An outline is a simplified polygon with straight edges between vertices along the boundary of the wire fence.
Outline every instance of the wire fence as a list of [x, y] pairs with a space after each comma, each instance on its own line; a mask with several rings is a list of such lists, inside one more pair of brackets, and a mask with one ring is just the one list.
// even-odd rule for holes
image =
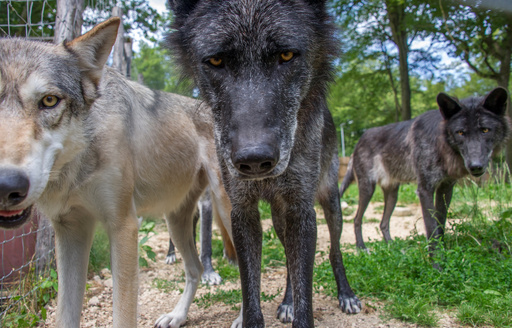
[[36, 250], [37, 236], [44, 233], [44, 229], [50, 229], [49, 225], [39, 224], [42, 219], [36, 214], [29, 223], [15, 230], [0, 230], [0, 327], [31, 327], [30, 321], [36, 322], [44, 318], [45, 314], [44, 306], [54, 295], [56, 291], [56, 274], [52, 268], [55, 250], [54, 245], [43, 252]]
[[55, 20], [57, 5], [57, 0], [0, 0], [0, 37], [15, 36], [49, 41], [53, 39], [55, 24]]

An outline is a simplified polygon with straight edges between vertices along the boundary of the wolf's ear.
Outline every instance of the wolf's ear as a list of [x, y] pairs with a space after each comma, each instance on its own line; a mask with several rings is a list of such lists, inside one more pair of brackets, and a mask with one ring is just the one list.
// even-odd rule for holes
[[116, 40], [118, 28], [120, 24], [120, 17], [113, 17], [104, 22], [97, 25], [90, 31], [66, 44], [79, 58], [82, 69], [90, 76], [94, 83], [98, 83], [102, 75], [102, 71]]
[[484, 100], [483, 107], [488, 110], [499, 116], [505, 115], [507, 107], [508, 95], [507, 90], [501, 87], [497, 87], [490, 92]]
[[169, 6], [174, 13], [175, 17], [178, 21], [185, 19], [193, 10], [199, 2], [201, 0], [168, 0], [168, 2]]
[[447, 94], [440, 92], [437, 97], [437, 101], [439, 108], [440, 111], [444, 119], [447, 120], [449, 119], [459, 112], [462, 108], [456, 99], [451, 97]]

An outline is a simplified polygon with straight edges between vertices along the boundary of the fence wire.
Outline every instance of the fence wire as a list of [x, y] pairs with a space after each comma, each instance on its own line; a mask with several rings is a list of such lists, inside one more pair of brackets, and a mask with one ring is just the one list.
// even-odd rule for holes
[[0, 0], [0, 37], [15, 36], [49, 41], [53, 39], [53, 32], [55, 25], [55, 18], [57, 7], [57, 0]]
[[56, 292], [53, 286], [56, 280], [52, 278], [52, 263], [48, 264], [48, 259], [54, 259], [55, 250], [53, 246], [42, 252], [36, 252], [37, 237], [40, 233], [44, 234], [44, 230], [50, 229], [50, 225], [40, 225], [39, 221], [44, 219], [34, 216], [32, 220], [19, 229], [13, 230], [0, 230], [0, 327], [33, 326], [28, 323], [35, 318], [39, 321], [43, 307]]

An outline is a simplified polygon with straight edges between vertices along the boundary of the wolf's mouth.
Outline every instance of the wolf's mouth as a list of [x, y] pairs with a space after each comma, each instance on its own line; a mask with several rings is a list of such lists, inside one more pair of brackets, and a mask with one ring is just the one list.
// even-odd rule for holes
[[471, 172], [471, 175], [477, 178], [478, 178], [484, 175], [485, 171], [484, 169], [483, 171], [479, 172]]
[[0, 211], [0, 227], [5, 229], [9, 229], [16, 228], [20, 226], [28, 220], [31, 216], [32, 210], [32, 206], [30, 206], [24, 210], [6, 211]]

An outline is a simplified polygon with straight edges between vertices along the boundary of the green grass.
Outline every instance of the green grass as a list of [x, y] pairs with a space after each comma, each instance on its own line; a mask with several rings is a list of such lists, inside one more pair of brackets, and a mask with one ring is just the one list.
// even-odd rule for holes
[[110, 268], [110, 248], [108, 236], [105, 230], [101, 227], [97, 227], [93, 241], [90, 254], [89, 261], [89, 267], [88, 269], [90, 273], [99, 273], [102, 269], [106, 268]]
[[[460, 323], [471, 326], [512, 327], [512, 207], [512, 189], [501, 176], [479, 188], [475, 183], [467, 182], [465, 186], [456, 185], [449, 215], [451, 226], [447, 229], [444, 242], [440, 245], [435, 257], [431, 259], [428, 255], [426, 238], [415, 233], [404, 239], [395, 239], [393, 243], [377, 242], [366, 243], [371, 252], [347, 252], [343, 258], [348, 278], [354, 291], [361, 297], [383, 301], [383, 310], [386, 316], [413, 323], [423, 327], [437, 327], [439, 320], [439, 311], [454, 311], [456, 317]], [[321, 285], [326, 293], [336, 297], [336, 287], [329, 262], [325, 261], [315, 268], [314, 286], [318, 291]], [[442, 272], [432, 268], [433, 261], [441, 266]]]
[[221, 302], [227, 305], [232, 305], [232, 310], [241, 310], [238, 306], [242, 300], [242, 294], [240, 289], [224, 290], [218, 289], [213, 293], [209, 292], [194, 300], [198, 306], [205, 309], [211, 306], [215, 303]]

